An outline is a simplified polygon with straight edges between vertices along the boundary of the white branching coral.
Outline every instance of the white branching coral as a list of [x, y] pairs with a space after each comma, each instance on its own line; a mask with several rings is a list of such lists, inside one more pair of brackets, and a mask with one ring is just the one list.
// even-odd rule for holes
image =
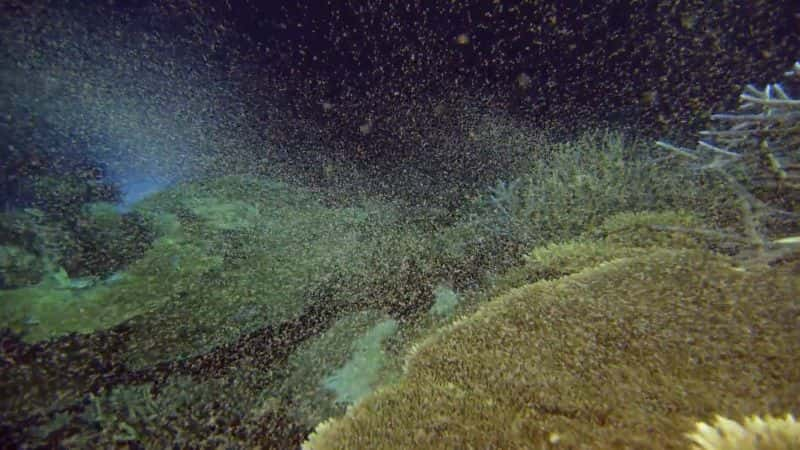
[[732, 188], [737, 197], [742, 224], [740, 233], [702, 232], [715, 234], [741, 244], [747, 248], [749, 257], [760, 262], [769, 263], [795, 251], [800, 241], [800, 236], [785, 236], [800, 230], [773, 226], [774, 223], [797, 222], [800, 200], [800, 100], [792, 97], [787, 86], [800, 87], [800, 62], [796, 62], [791, 70], [785, 73], [787, 79], [785, 83], [768, 84], [763, 90], [748, 84], [739, 98], [740, 104], [738, 112], [714, 114], [710, 118], [721, 126], [700, 133], [702, 138], [693, 150], [658, 141], [657, 145], [696, 163], [699, 169], [716, 173]]
[[691, 450], [800, 450], [800, 425], [790, 413], [783, 418], [753, 416], [745, 418], [743, 424], [721, 416], [716, 417], [714, 423], [710, 425], [704, 422], [697, 422], [695, 431], [686, 435], [692, 442]]

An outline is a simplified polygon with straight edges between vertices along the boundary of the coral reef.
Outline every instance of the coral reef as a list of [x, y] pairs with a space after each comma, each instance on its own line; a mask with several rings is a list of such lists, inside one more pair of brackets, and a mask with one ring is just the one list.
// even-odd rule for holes
[[[796, 362], [800, 334], [795, 319], [800, 312], [796, 297], [800, 281], [790, 266], [744, 270], [731, 259], [696, 248], [668, 248], [662, 244], [627, 254], [617, 251], [563, 278], [529, 284], [507, 291], [478, 310], [416, 346], [408, 358], [405, 375], [397, 385], [380, 390], [349, 409], [345, 417], [322, 423], [305, 444], [305, 449], [366, 448], [551, 448], [556, 442], [560, 448], [685, 448], [690, 443], [683, 433], [699, 419], [721, 413], [729, 415], [782, 414], [799, 410], [800, 376]], [[626, 238], [623, 230], [597, 245], [610, 248]]]

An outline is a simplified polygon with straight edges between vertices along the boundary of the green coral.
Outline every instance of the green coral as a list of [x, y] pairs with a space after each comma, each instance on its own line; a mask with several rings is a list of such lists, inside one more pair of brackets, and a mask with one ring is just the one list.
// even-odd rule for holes
[[324, 380], [324, 386], [336, 393], [336, 402], [347, 403], [351, 404], [356, 402], [374, 389], [380, 380], [380, 373], [385, 363], [382, 341], [396, 332], [398, 324], [395, 320], [389, 319], [375, 324], [367, 333], [359, 337], [353, 344], [355, 350], [346, 364], [339, 368], [332, 374]]

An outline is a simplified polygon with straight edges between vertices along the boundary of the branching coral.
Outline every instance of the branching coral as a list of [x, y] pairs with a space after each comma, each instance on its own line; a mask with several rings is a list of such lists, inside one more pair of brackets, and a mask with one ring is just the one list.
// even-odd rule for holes
[[712, 425], [702, 422], [696, 424], [696, 430], [692, 433], [688, 433], [687, 437], [692, 441], [692, 450], [788, 450], [800, 448], [800, 425], [791, 414], [787, 414], [784, 418], [751, 416], [744, 419], [743, 424], [718, 415]]
[[739, 112], [714, 114], [710, 118], [721, 126], [701, 132], [702, 138], [694, 150], [676, 146], [663, 141], [656, 141], [657, 145], [696, 163], [699, 169], [716, 173], [729, 185], [737, 197], [742, 225], [740, 232], [733, 234], [714, 231], [699, 231], [727, 238], [744, 245], [748, 259], [767, 263], [778, 260], [795, 251], [800, 241], [800, 236], [791, 236], [799, 231], [796, 225], [800, 203], [800, 100], [790, 96], [790, 88], [800, 86], [800, 62], [796, 62], [793, 68], [784, 75], [788, 78], [785, 83], [768, 84], [763, 90], [747, 84], [740, 98]]

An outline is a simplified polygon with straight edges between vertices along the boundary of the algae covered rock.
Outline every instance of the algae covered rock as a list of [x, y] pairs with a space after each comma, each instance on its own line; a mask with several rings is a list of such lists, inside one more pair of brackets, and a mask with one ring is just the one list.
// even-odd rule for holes
[[0, 245], [0, 289], [16, 288], [33, 285], [39, 282], [45, 274], [47, 266], [44, 259], [16, 245]]
[[72, 276], [107, 276], [126, 267], [132, 262], [142, 257], [156, 237], [148, 218], [137, 212], [120, 213], [115, 206], [109, 203], [98, 202], [85, 205], [78, 216], [72, 230], [72, 235], [77, 247], [76, 251], [64, 262], [65, 269]]

